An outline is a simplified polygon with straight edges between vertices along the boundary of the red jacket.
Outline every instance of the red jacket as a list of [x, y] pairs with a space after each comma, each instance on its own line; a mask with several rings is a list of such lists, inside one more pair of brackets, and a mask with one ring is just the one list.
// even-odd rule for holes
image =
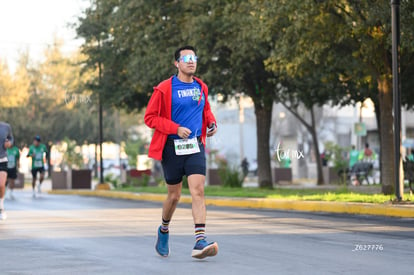
[[[173, 134], [177, 134], [178, 128], [180, 125], [171, 120], [172, 92], [172, 77], [159, 83], [158, 86], [154, 87], [154, 91], [149, 101], [144, 118], [145, 124], [149, 127], [155, 129], [149, 148], [148, 156], [157, 160], [162, 160], [162, 154], [168, 135]], [[208, 99], [208, 86], [201, 80], [199, 78], [193, 77], [200, 85], [205, 97], [205, 104], [203, 112], [202, 138], [201, 138], [204, 145], [205, 145], [206, 133], [207, 126], [216, 121], [214, 116], [211, 111], [210, 105]]]

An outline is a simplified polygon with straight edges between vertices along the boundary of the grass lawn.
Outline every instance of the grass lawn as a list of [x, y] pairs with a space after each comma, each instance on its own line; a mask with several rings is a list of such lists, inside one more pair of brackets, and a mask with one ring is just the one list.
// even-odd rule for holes
[[[338, 186], [337, 188], [326, 189], [316, 188], [290, 188], [286, 187], [280, 188], [276, 188], [272, 190], [268, 189], [252, 188], [231, 188], [215, 186], [207, 186], [205, 189], [205, 196], [213, 196], [259, 198], [284, 199], [289, 200], [323, 201], [355, 202], [376, 203], [384, 203], [393, 200], [395, 195], [371, 194], [366, 191], [349, 190], [348, 188]], [[157, 193], [166, 194], [167, 190], [166, 186], [162, 186], [158, 187], [126, 187], [118, 188], [115, 190], [122, 191], [145, 193]], [[404, 197], [404, 200], [412, 200], [411, 196], [407, 193]], [[189, 194], [189, 190], [184, 188], [182, 194]]]

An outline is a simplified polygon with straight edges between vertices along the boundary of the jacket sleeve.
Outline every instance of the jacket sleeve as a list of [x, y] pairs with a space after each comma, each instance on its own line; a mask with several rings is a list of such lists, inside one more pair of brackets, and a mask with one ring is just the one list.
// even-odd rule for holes
[[158, 90], [155, 89], [150, 99], [145, 113], [144, 120], [145, 124], [149, 127], [157, 130], [167, 135], [172, 134], [176, 134], [179, 126], [180, 125], [167, 118], [161, 116], [162, 100], [163, 100], [162, 93]]
[[208, 89], [207, 85], [204, 84], [203, 90], [204, 88], [205, 90], [205, 111], [205, 116], [206, 124], [208, 127], [211, 123], [215, 123], [217, 127], [217, 123], [215, 117], [212, 112], [211, 109], [208, 98]]
[[205, 104], [205, 117], [207, 125], [208, 127], [211, 123], [215, 123], [217, 127], [217, 123], [215, 117], [212, 112], [211, 109], [208, 99], [207, 101], [206, 99]]

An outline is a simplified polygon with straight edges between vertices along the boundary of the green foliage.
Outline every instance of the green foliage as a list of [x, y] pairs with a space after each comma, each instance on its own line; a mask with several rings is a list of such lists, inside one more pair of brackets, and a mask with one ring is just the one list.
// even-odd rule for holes
[[189, 188], [188, 183], [188, 181], [187, 176], [185, 176], [183, 177], [182, 186], [183, 188], [188, 189]]
[[133, 140], [130, 136], [125, 143], [124, 149], [126, 154], [128, 155], [128, 162], [131, 167], [136, 167], [137, 163], [137, 158], [138, 154], [142, 154], [146, 153], [146, 149], [145, 148], [146, 142], [140, 138], [134, 139]]
[[[311, 188], [277, 188], [272, 190], [263, 188], [234, 188], [218, 186], [205, 186], [205, 196], [224, 197], [259, 198], [280, 199], [287, 200], [326, 201], [349, 202], [380, 203], [379, 204], [391, 202], [392, 197], [380, 194], [380, 187], [376, 186], [371, 186], [367, 190], [359, 188], [348, 189], [341, 185], [333, 189]], [[161, 187], [128, 187], [120, 189], [122, 191], [143, 193], [141, 192], [152, 193], [165, 194], [167, 191], [166, 185]], [[189, 195], [189, 189], [183, 189], [183, 194]]]
[[[274, 100], [282, 102], [291, 110], [295, 111], [300, 104], [311, 110], [315, 106], [326, 104], [350, 104], [370, 98], [375, 102], [378, 114], [388, 114], [392, 107], [391, 92], [391, 31], [390, 4], [386, 1], [315, 0], [292, 1], [241, 0], [237, 1], [205, 0], [162, 1], [108, 0], [94, 0], [77, 27], [78, 35], [85, 39], [83, 53], [87, 55], [86, 68], [96, 74], [88, 86], [110, 106], [124, 107], [129, 110], [141, 109], [146, 103], [154, 85], [177, 71], [173, 66], [173, 51], [182, 44], [193, 44], [198, 48], [199, 62], [198, 74], [208, 83], [215, 83], [209, 88], [212, 94], [222, 94], [225, 99], [241, 92], [251, 97], [254, 101], [258, 130], [258, 150], [259, 183], [269, 184], [266, 178], [270, 175], [269, 134], [263, 130], [270, 128], [270, 124], [266, 123]], [[401, 1], [401, 76], [404, 93], [401, 100], [408, 106], [414, 106], [413, 85], [414, 20], [412, 13], [414, 1]], [[315, 145], [317, 143], [314, 123], [300, 120], [312, 133]], [[387, 131], [381, 137], [381, 148], [387, 148], [391, 139]], [[390, 120], [379, 120], [380, 129], [391, 129]], [[382, 156], [383, 167], [392, 167], [392, 161]], [[381, 175], [386, 174], [393, 169], [385, 169]]]
[[137, 177], [131, 178], [130, 177], [129, 182], [127, 182], [127, 185], [134, 186], [138, 186], [145, 187], [149, 185], [150, 179], [151, 179], [149, 175], [148, 175], [145, 174], [140, 177], [136, 178]]
[[105, 105], [121, 107], [132, 111], [143, 108], [145, 106], [153, 86], [174, 72], [173, 66], [173, 51], [183, 41], [181, 31], [182, 24], [180, 16], [175, 16], [182, 13], [181, 2], [145, 1], [139, 1], [129, 0], [120, 2], [111, 0], [96, 0], [91, 7], [85, 11], [85, 17], [81, 18], [77, 30], [78, 35], [86, 39], [81, 51], [88, 56], [86, 63], [86, 69], [97, 72], [94, 79], [89, 83], [89, 87], [93, 90], [95, 94], [101, 96]]
[[327, 142], [323, 145], [325, 146], [326, 155], [325, 155], [328, 160], [328, 161], [332, 162], [336, 172], [342, 172], [341, 183], [345, 184], [346, 186], [346, 172], [348, 168], [348, 164], [349, 162], [346, 156], [350, 148], [346, 148], [339, 146], [339, 145], [332, 142]]
[[238, 187], [242, 187], [243, 179], [243, 177], [238, 169], [234, 167], [232, 167], [225, 162], [224, 162], [219, 165], [218, 173], [221, 181], [225, 187], [230, 187], [234, 188]]
[[82, 168], [83, 164], [83, 158], [81, 153], [80, 148], [74, 140], [70, 140], [69, 138], [65, 138], [62, 143], [60, 143], [57, 147], [58, 151], [63, 154], [63, 159], [62, 164], [67, 166], [70, 168], [74, 169], [78, 169]]
[[[391, 155], [392, 132], [387, 130], [392, 128], [392, 119], [388, 115], [392, 107], [391, 5], [386, 1], [354, 1], [346, 0], [340, 1], [332, 0], [322, 1], [304, 0], [302, 1], [279, 1], [269, 2], [269, 8], [265, 10], [262, 30], [266, 34], [277, 38], [272, 48], [272, 56], [266, 62], [269, 69], [280, 74], [286, 88], [282, 93], [285, 102], [293, 108], [302, 102], [307, 107], [328, 102], [335, 104], [352, 104], [370, 97], [375, 105], [379, 129], [381, 146], [381, 180], [384, 184], [384, 193], [391, 193], [394, 164]], [[402, 96], [403, 103], [413, 107], [413, 81], [412, 74], [414, 67], [413, 58], [414, 54], [413, 31], [414, 18], [412, 14], [414, 1], [401, 1], [401, 36], [400, 61], [401, 79], [408, 91]]]
[[[85, 142], [98, 142], [98, 131], [97, 100], [93, 98], [90, 91], [84, 88], [83, 83], [89, 78], [88, 74], [80, 75], [81, 69], [80, 63], [82, 56], [77, 53], [67, 56], [62, 53], [62, 41], [56, 40], [52, 47], [47, 48], [44, 53], [44, 62], [32, 64], [28, 55], [22, 53], [14, 75], [4, 72], [0, 65], [0, 92], [2, 97], [4, 88], [8, 90], [3, 95], [9, 96], [9, 92], [14, 93], [8, 103], [0, 108], [0, 115], [4, 121], [8, 121], [11, 125], [19, 147], [32, 143], [33, 136], [40, 135], [47, 144], [61, 141], [66, 137], [80, 144]], [[112, 109], [106, 108], [104, 112], [105, 116], [104, 123], [104, 137], [106, 141], [115, 140], [116, 133], [115, 128], [115, 116]]]
[[[196, 1], [192, 0], [180, 1], [143, 1], [127, 0], [122, 2], [111, 0], [96, 0], [91, 7], [85, 11], [85, 16], [81, 18], [77, 29], [78, 35], [86, 39], [82, 52], [88, 56], [86, 69], [97, 72], [89, 87], [108, 104], [132, 110], [138, 110], [145, 106], [154, 85], [175, 73], [173, 54], [177, 47], [187, 44], [195, 44], [199, 58], [198, 74], [208, 83], [214, 83], [209, 90], [211, 94], [221, 94], [226, 98], [242, 92], [252, 97], [257, 111], [257, 122], [270, 121], [274, 92], [274, 80], [278, 76], [265, 68], [264, 62], [269, 56], [269, 48], [273, 42], [258, 34], [260, 11], [264, 4], [259, 5], [254, 1]], [[270, 157], [263, 152], [269, 152], [269, 131], [258, 134], [258, 139], [263, 148], [259, 152], [258, 163], [263, 172], [259, 173], [260, 177], [266, 176], [270, 179]], [[266, 130], [270, 128], [270, 122], [259, 128]], [[263, 182], [271, 182], [268, 178]]]
[[109, 183], [111, 183], [114, 187], [115, 188], [121, 187], [123, 185], [121, 185], [119, 180], [114, 174], [111, 173], [107, 174], [104, 178], [104, 182]]

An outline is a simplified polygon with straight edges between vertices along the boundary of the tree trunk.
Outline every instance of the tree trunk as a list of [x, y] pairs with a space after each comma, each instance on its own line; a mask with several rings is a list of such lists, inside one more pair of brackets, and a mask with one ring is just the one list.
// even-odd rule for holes
[[255, 108], [256, 121], [257, 145], [257, 158], [258, 172], [257, 170], [259, 186], [263, 188], [273, 188], [272, 179], [270, 161], [270, 146], [269, 142], [270, 138], [270, 132], [272, 112], [273, 103], [265, 104], [254, 102]]
[[322, 164], [322, 160], [320, 157], [320, 153], [316, 128], [315, 115], [314, 117], [313, 105], [309, 110], [311, 114], [311, 124], [310, 124], [293, 109], [283, 102], [280, 102], [283, 106], [301, 122], [311, 134], [313, 143], [314, 145], [315, 157], [317, 165], [317, 185], [321, 185], [324, 183], [323, 172]]
[[[382, 130], [381, 127], [381, 111], [379, 103], [379, 95], [374, 101], [373, 99], [374, 105], [376, 118], [378, 133], [379, 141], [380, 145], [382, 144], [381, 139], [381, 134], [380, 134]], [[383, 170], [382, 167], [382, 160], [381, 162], [382, 156], [382, 150], [380, 150], [379, 155], [379, 170], [381, 175]], [[382, 179], [380, 177], [380, 183]]]
[[381, 172], [381, 176], [382, 192], [386, 195], [390, 195], [394, 193], [394, 156], [393, 123], [393, 115], [392, 117], [393, 104], [392, 85], [390, 80], [384, 76], [383, 76], [378, 79], [379, 100], [380, 116], [380, 123], [379, 127], [380, 131], [380, 152]]
[[53, 170], [53, 166], [51, 164], [51, 152], [53, 144], [50, 142], [48, 142], [46, 146], [47, 146], [47, 150], [46, 157], [48, 168], [48, 174], [47, 172], [48, 178], [51, 178], [51, 174]]
[[322, 160], [320, 156], [320, 153], [318, 139], [316, 129], [316, 125], [314, 111], [313, 107], [310, 108], [311, 118], [311, 122], [312, 120], [310, 131], [311, 133], [314, 146], [315, 156], [317, 167], [317, 185], [322, 185], [324, 184], [323, 171], [322, 164]]
[[94, 172], [94, 175], [97, 179], [98, 177], [98, 158], [97, 151], [98, 145], [99, 144], [95, 143], [95, 151], [94, 156], [95, 160], [93, 168]]

